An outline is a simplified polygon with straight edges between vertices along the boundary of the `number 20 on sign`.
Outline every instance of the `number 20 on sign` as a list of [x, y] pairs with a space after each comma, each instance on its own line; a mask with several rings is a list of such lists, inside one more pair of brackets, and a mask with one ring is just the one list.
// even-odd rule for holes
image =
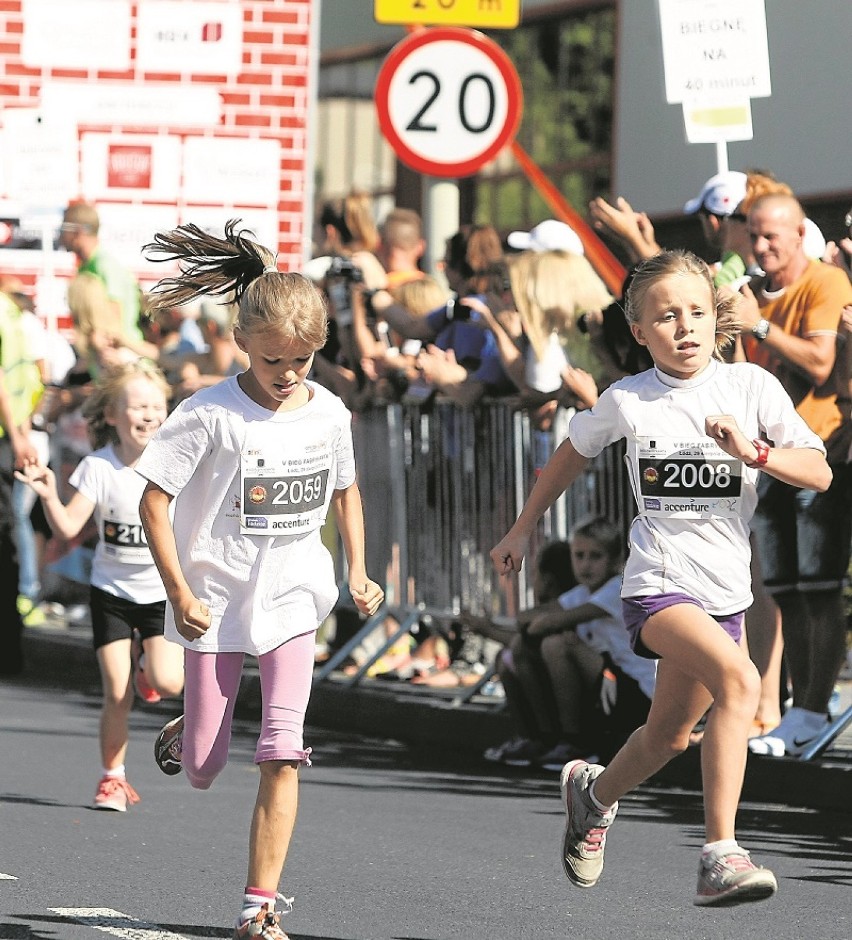
[[376, 84], [375, 99], [380, 126], [384, 135], [402, 161], [416, 171], [439, 177], [461, 177], [473, 174], [495, 157], [512, 140], [520, 119], [522, 107], [521, 83], [513, 64], [497, 44], [477, 31], [452, 27], [441, 27], [412, 34], [394, 47], [380, 70]]

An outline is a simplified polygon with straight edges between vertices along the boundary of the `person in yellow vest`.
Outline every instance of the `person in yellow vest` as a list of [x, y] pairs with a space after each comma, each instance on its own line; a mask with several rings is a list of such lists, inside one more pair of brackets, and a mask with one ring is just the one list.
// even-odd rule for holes
[[29, 438], [30, 418], [43, 390], [37, 367], [29, 353], [19, 309], [5, 294], [0, 293], [0, 675], [17, 675], [23, 670], [22, 632], [23, 625], [17, 605], [19, 571], [13, 521], [12, 494], [14, 471], [37, 461], [37, 453]]

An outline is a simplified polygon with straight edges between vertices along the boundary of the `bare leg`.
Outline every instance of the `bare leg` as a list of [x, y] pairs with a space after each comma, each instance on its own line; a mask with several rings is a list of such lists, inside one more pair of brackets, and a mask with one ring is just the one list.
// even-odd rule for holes
[[250, 831], [248, 876], [246, 884], [271, 892], [277, 892], [295, 823], [298, 799], [298, 763], [289, 761], [264, 761], [259, 766], [261, 778]]
[[99, 648], [96, 653], [101, 675], [103, 694], [103, 704], [100, 718], [99, 737], [102, 767], [109, 770], [124, 765], [128, 743], [128, 719], [134, 700], [134, 692], [131, 680], [131, 670], [130, 639], [114, 641]]
[[662, 656], [658, 671], [657, 684], [647, 724], [635, 732], [595, 783], [596, 799], [607, 805], [614, 803], [687, 747], [689, 732], [713, 700], [702, 745], [702, 768], [705, 810], [706, 842], [735, 838], [735, 820], [745, 771], [748, 735], [760, 693], [758, 672], [740, 647], [700, 608], [686, 603], [668, 608], [650, 617], [642, 631], [643, 643]]
[[752, 561], [751, 570], [754, 601], [746, 616], [746, 630], [749, 653], [761, 677], [761, 694], [755, 719], [766, 730], [777, 727], [781, 720], [780, 701], [780, 689], [783, 648], [781, 610], [765, 589], [756, 542], [752, 535]]
[[603, 657], [586, 644], [573, 632], [566, 632], [544, 638], [542, 642], [542, 657], [555, 696], [558, 716], [562, 734], [570, 739], [579, 737], [583, 731], [582, 724], [583, 703], [589, 699], [590, 694], [603, 668]]
[[184, 682], [184, 648], [167, 640], [162, 635], [145, 639], [142, 644], [145, 655], [145, 676], [150, 686], [164, 698], [177, 697], [182, 693]]
[[523, 691], [525, 700], [534, 718], [535, 725], [546, 735], [557, 736], [559, 731], [555, 704], [539, 649], [529, 645], [519, 636], [511, 645], [515, 675]]

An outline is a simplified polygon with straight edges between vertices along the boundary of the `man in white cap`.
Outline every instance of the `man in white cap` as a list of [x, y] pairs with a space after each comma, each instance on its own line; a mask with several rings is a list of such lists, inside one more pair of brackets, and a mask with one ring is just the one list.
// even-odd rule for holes
[[553, 251], [564, 251], [579, 255], [584, 255], [583, 244], [576, 232], [566, 223], [553, 219], [549, 219], [540, 223], [528, 232], [522, 231], [514, 231], [509, 234], [507, 241], [509, 246], [515, 249], [540, 252]]
[[715, 175], [706, 181], [698, 196], [688, 201], [683, 208], [685, 213], [698, 215], [706, 242], [721, 252], [720, 260], [715, 272], [714, 279], [717, 285], [730, 284], [744, 276], [753, 264], [753, 259], [747, 226], [747, 217], [740, 207], [747, 192], [747, 174], [737, 171], [727, 171]]

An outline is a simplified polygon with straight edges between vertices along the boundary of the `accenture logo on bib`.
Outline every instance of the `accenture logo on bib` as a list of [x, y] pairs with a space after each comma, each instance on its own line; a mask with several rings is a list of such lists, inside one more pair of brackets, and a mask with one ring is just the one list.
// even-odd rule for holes
[[258, 517], [248, 516], [245, 523], [246, 528], [263, 529], [268, 529], [268, 520], [264, 517]]

